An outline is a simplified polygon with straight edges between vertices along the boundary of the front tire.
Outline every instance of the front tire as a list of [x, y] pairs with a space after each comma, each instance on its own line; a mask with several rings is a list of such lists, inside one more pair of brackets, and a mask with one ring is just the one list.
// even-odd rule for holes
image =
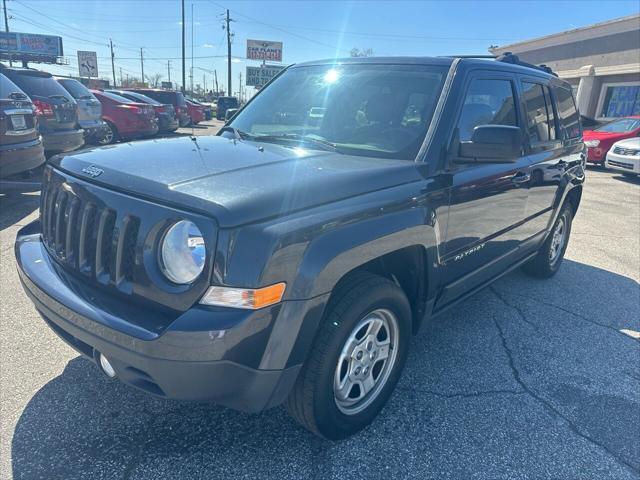
[[540, 249], [537, 255], [523, 266], [525, 273], [538, 278], [549, 278], [556, 274], [560, 267], [569, 241], [572, 223], [573, 211], [570, 203], [566, 201], [551, 230], [551, 232]]
[[288, 411], [300, 424], [315, 434], [328, 439], [336, 440], [350, 436], [370, 424], [387, 402], [401, 374], [408, 352], [411, 328], [411, 309], [405, 294], [399, 287], [386, 278], [367, 273], [358, 273], [342, 284], [330, 301], [310, 354], [285, 404]]

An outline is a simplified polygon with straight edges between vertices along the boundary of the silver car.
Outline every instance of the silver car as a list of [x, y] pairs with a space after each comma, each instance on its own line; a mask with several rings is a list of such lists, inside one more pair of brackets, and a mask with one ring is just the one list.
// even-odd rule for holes
[[71, 95], [76, 101], [78, 105], [78, 122], [80, 126], [85, 132], [85, 141], [93, 143], [101, 139], [107, 133], [107, 125], [102, 119], [102, 106], [98, 99], [81, 83], [75, 79], [58, 77], [56, 79]]

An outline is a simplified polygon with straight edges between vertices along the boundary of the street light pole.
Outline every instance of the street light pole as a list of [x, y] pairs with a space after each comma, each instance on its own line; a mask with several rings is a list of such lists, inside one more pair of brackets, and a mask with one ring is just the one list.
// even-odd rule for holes
[[168, 77], [168, 81], [171, 82], [171, 71], [170, 66], [171, 60], [167, 60], [167, 67]]

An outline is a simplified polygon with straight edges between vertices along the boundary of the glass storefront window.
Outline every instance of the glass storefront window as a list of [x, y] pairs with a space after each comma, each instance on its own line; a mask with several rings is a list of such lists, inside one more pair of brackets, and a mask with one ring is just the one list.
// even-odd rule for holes
[[604, 85], [603, 92], [603, 97], [599, 113], [599, 117], [610, 118], [615, 118], [619, 117], [640, 115], [640, 84], [628, 84]]

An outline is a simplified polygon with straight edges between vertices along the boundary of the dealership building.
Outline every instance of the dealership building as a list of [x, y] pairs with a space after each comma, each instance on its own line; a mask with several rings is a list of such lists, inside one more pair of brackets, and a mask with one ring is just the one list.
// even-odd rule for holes
[[640, 15], [633, 15], [508, 45], [490, 48], [491, 53], [497, 55], [509, 52], [515, 54], [523, 61], [535, 64], [546, 64], [572, 85], [581, 114], [599, 120], [606, 120], [629, 115], [640, 115]]

